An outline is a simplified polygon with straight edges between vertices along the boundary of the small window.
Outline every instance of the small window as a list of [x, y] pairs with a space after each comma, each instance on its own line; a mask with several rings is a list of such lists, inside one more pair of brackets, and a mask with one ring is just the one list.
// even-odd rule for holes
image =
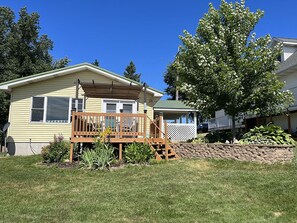
[[33, 97], [32, 104], [31, 117], [31, 121], [34, 122], [43, 122], [44, 112], [44, 97]]
[[62, 123], [66, 123], [68, 122], [69, 114], [69, 98], [59, 97], [48, 97], [47, 103], [47, 107], [46, 122]]
[[131, 104], [123, 104], [123, 113], [133, 113], [133, 105]]
[[112, 103], [107, 103], [106, 106], [106, 113], [116, 113], [116, 104]]
[[[78, 112], [83, 112], [83, 99], [78, 99]], [[75, 98], [72, 98], [72, 110], [75, 111], [76, 110], [75, 103]]]

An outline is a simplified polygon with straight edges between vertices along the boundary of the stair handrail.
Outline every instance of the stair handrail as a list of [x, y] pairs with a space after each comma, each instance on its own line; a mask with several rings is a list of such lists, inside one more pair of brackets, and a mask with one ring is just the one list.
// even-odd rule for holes
[[[154, 121], [155, 120], [152, 120], [148, 115], [147, 117], [150, 121], [159, 131], [160, 132], [165, 136], [165, 139], [169, 138], [167, 136], [159, 127]], [[167, 124], [166, 121], [165, 123]]]

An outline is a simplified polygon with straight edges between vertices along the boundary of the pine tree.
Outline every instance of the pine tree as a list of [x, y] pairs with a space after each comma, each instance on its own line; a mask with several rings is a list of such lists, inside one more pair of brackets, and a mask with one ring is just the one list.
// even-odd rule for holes
[[100, 65], [99, 61], [96, 59], [95, 58], [94, 62], [90, 63], [93, 65], [99, 67]]
[[141, 74], [137, 74], [136, 71], [136, 67], [134, 63], [132, 62], [134, 61], [130, 61], [129, 65], [126, 68], [124, 73], [124, 77], [128, 78], [135, 81], [140, 82], [140, 80]]

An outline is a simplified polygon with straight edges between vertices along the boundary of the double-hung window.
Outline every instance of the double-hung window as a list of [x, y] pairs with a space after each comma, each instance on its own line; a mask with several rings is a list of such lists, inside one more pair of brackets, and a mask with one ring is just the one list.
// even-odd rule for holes
[[44, 118], [44, 106], [45, 102], [44, 97], [33, 97], [32, 100], [32, 104], [31, 117], [31, 121], [34, 122], [42, 122]]

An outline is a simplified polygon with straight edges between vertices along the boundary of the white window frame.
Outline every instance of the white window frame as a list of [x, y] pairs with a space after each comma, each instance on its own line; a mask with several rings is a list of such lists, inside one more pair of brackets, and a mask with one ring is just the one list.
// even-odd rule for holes
[[[72, 103], [72, 100], [76, 98], [68, 97], [50, 96], [42, 96], [36, 95], [31, 97], [31, 105], [30, 110], [29, 123], [36, 124], [69, 124], [71, 121]], [[68, 118], [67, 122], [60, 122], [62, 123], [56, 122], [47, 122], [46, 119], [47, 113], [48, 97], [66, 98], [69, 98], [68, 111]], [[44, 99], [44, 103], [43, 107], [44, 111], [43, 116], [43, 121], [37, 122], [39, 121], [32, 121], [33, 98], [35, 97], [43, 97]], [[84, 98], [80, 98], [78, 99], [82, 99], [82, 111], [84, 111], [84, 105], [85, 101]]]
[[112, 104], [116, 104], [116, 113], [120, 113], [120, 109], [123, 109], [123, 104], [131, 104], [132, 106], [132, 114], [136, 114], [137, 112], [137, 104], [135, 100], [127, 100], [111, 99], [102, 99], [102, 109], [101, 109], [103, 113], [106, 113], [106, 107], [108, 103]]

